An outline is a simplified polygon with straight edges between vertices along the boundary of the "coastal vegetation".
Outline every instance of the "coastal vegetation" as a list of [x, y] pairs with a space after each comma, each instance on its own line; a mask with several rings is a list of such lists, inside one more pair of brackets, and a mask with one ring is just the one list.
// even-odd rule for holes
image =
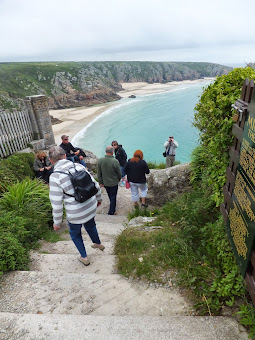
[[192, 171], [191, 176], [192, 190], [162, 207], [153, 224], [163, 228], [148, 233], [135, 228], [128, 228], [117, 239], [115, 251], [118, 256], [118, 270], [127, 277], [138, 278], [166, 285], [178, 284], [183, 287], [192, 298], [199, 314], [222, 315], [227, 312], [227, 308], [232, 308], [231, 314], [236, 313], [241, 323], [249, 328], [251, 337], [255, 337], [255, 311], [250, 301], [244, 281], [239, 272], [230, 243], [228, 239], [219, 206], [223, 200], [222, 189], [225, 182], [226, 167], [229, 161], [228, 150], [232, 143], [233, 110], [230, 106], [240, 97], [243, 83], [246, 78], [255, 79], [255, 70], [250, 68], [235, 69], [227, 75], [220, 76], [204, 90], [195, 109], [196, 110], [194, 124], [200, 131], [200, 146], [193, 152], [191, 165]]
[[[149, 169], [164, 169], [166, 165], [165, 166], [165, 162], [158, 163], [156, 162], [147, 162]], [[174, 165], [176, 165], [180, 164], [180, 161], [176, 160]]]
[[51, 230], [52, 223], [51, 206], [49, 199], [49, 193], [48, 186], [41, 181], [34, 178], [34, 174], [32, 167], [34, 156], [32, 153], [14, 154], [6, 159], [0, 159], [0, 179], [1, 177], [0, 187], [0, 277], [4, 271], [13, 270], [26, 269], [29, 261], [29, 250], [36, 246], [39, 239], [43, 238], [49, 240], [58, 240], [58, 236]]
[[200, 132], [200, 145], [195, 153], [192, 164], [192, 180], [201, 182], [204, 188], [209, 187], [211, 191], [211, 198], [218, 207], [223, 201], [223, 197], [222, 188], [225, 183], [225, 176], [226, 168], [229, 162], [229, 149], [232, 144], [233, 138], [232, 130], [233, 122], [232, 118], [234, 112], [231, 106], [236, 100], [240, 98], [243, 84], [245, 79], [255, 79], [255, 69], [249, 67], [244, 68], [236, 68], [227, 75], [223, 75], [219, 77], [205, 89], [198, 103], [195, 108], [195, 115], [194, 126], [198, 128]]
[[[243, 279], [239, 273], [231, 247], [227, 237], [224, 224], [218, 207], [223, 199], [221, 189], [225, 180], [225, 173], [228, 162], [228, 150], [232, 142], [232, 105], [240, 96], [244, 78], [255, 78], [255, 71], [249, 67], [244, 69], [235, 69], [227, 75], [219, 76], [215, 82], [206, 87], [196, 107], [194, 124], [200, 131], [200, 144], [193, 154], [191, 166], [192, 170], [191, 180], [193, 189], [155, 211], [146, 209], [136, 212], [136, 215], [157, 216], [153, 224], [163, 228], [154, 231], [146, 232], [133, 228], [128, 228], [117, 238], [115, 252], [118, 256], [118, 271], [128, 277], [141, 279], [167, 286], [180, 285], [193, 300], [199, 314], [226, 315], [228, 308], [240, 318], [240, 322], [249, 328], [251, 336], [255, 336], [255, 312], [250, 302]], [[32, 170], [33, 154], [16, 154], [0, 161], [0, 213], [0, 272], [27, 268], [30, 248], [35, 246], [38, 240], [48, 234], [51, 222], [51, 209], [48, 196], [48, 187], [35, 178]], [[158, 167], [154, 164], [151, 168]]]
[[124, 82], [133, 82], [164, 83], [174, 81], [199, 79], [205, 77], [215, 77], [229, 72], [232, 68], [216, 64], [200, 62], [195, 63], [183, 62], [48, 62], [46, 63], [0, 63], [0, 108], [12, 110], [20, 107], [21, 103], [18, 99], [33, 95], [47, 95], [50, 99], [49, 104], [51, 108], [62, 108], [80, 106], [92, 106], [90, 105], [121, 99], [116, 93], [122, 89], [120, 84]]
[[34, 160], [34, 155], [31, 153], [24, 153], [20, 154], [15, 154], [9, 157], [4, 159], [0, 159], [0, 196], [6, 189], [7, 185], [15, 184], [18, 181], [22, 181], [25, 177], [34, 178], [34, 172], [32, 167]]

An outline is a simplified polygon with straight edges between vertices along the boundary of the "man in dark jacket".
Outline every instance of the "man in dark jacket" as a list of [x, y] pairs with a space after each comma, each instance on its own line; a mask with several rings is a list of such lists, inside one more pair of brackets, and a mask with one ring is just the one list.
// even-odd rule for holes
[[118, 184], [121, 177], [121, 172], [119, 162], [113, 157], [113, 153], [114, 149], [112, 146], [107, 146], [105, 150], [105, 157], [98, 159], [97, 171], [98, 181], [101, 187], [105, 187], [110, 201], [110, 205], [108, 215], [114, 215], [116, 208], [116, 200], [118, 189]]
[[127, 162], [127, 156], [125, 151], [122, 147], [122, 145], [119, 145], [117, 141], [114, 141], [110, 144], [114, 147], [115, 157], [119, 162], [122, 176], [121, 182], [121, 186], [125, 186], [125, 178], [126, 174], [125, 173], [124, 168]]
[[85, 167], [86, 167], [85, 160], [84, 162], [83, 157], [81, 154], [80, 150], [74, 147], [69, 141], [69, 136], [65, 135], [63, 135], [61, 136], [62, 142], [60, 145], [65, 151], [66, 155], [66, 159], [67, 159], [73, 162], [77, 161]]

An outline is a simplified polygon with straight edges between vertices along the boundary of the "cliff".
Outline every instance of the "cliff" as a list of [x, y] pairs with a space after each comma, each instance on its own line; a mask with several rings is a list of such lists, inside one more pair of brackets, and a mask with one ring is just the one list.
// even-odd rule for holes
[[48, 63], [0, 63], [0, 108], [10, 109], [14, 106], [18, 106], [16, 100], [29, 95], [36, 95], [41, 94], [50, 97], [50, 108], [63, 108], [79, 106], [89, 106], [99, 103], [117, 100], [121, 98], [115, 93], [122, 89], [120, 83], [125, 82], [145, 82], [152, 83], [157, 82], [161, 83], [184, 80], [192, 80], [207, 77], [215, 77], [229, 72], [231, 68], [217, 64], [207, 63], [171, 62], [53, 62]]

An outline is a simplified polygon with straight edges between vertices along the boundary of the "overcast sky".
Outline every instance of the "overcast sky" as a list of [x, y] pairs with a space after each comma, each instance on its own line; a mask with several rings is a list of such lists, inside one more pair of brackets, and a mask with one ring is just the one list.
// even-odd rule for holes
[[66, 61], [132, 60], [169, 61], [204, 61], [236, 65], [243, 64], [255, 61], [255, 35], [254, 30], [255, 0], [217, 0], [212, 1], [200, 0], [68, 0], [0, 0], [0, 61]]

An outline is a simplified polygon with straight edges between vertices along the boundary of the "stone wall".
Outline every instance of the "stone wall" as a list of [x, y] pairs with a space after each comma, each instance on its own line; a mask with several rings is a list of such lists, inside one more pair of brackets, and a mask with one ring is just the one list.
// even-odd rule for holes
[[30, 96], [26, 98], [26, 103], [30, 116], [30, 118], [34, 135], [34, 140], [30, 143], [33, 147], [34, 151], [36, 151], [44, 149], [48, 149], [54, 145], [55, 145], [55, 140], [52, 127], [51, 119], [49, 113], [49, 101], [47, 97], [42, 95], [37, 95], [35, 96]]

